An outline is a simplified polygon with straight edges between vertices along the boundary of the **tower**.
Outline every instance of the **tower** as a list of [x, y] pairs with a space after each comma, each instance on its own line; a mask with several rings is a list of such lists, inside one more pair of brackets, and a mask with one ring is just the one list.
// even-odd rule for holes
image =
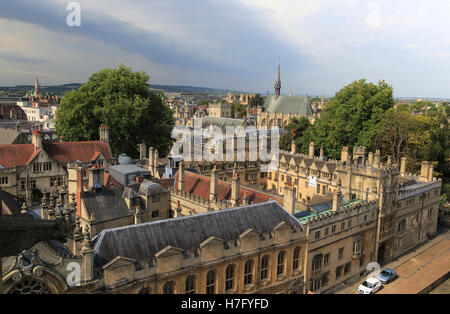
[[275, 82], [274, 86], [275, 94], [275, 99], [279, 99], [278, 98], [280, 95], [281, 86], [280, 73], [280, 60], [278, 60], [277, 71], [276, 79]]
[[35, 83], [34, 92], [33, 96], [35, 96], [39, 95], [39, 87], [38, 76], [36, 75], [35, 79]]

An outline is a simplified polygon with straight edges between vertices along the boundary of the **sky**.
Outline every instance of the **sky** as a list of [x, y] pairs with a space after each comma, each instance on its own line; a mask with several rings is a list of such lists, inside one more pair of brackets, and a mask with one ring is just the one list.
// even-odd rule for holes
[[95, 71], [124, 64], [136, 71], [146, 71], [150, 76], [150, 84], [188, 85], [272, 94], [276, 74], [277, 60], [281, 62], [281, 93], [301, 95], [333, 95], [344, 86], [362, 78], [375, 83], [382, 79], [394, 87], [394, 97], [450, 98], [450, 0], [378, 0], [156, 0], [79, 0], [80, 26], [73, 25], [77, 11], [70, 1], [54, 0], [16, 0], [0, 2], [0, 87], [34, 83], [36, 73], [42, 86], [86, 81]]

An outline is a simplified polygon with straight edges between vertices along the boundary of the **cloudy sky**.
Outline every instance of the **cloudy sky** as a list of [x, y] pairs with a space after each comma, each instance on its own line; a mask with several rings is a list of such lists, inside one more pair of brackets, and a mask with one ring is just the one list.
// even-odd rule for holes
[[378, 0], [146, 0], [78, 0], [81, 10], [81, 26], [67, 26], [67, 17], [73, 10], [66, 10], [71, 1], [53, 0], [16, 0], [0, 2], [0, 85], [33, 84], [34, 76], [37, 72], [43, 85], [77, 82], [85, 82], [92, 73], [103, 68], [124, 64], [136, 70], [145, 70], [151, 77], [150, 83], [199, 86], [261, 92], [273, 91], [277, 59], [281, 60], [282, 93], [321, 95], [332, 95], [343, 86], [363, 77], [374, 83], [382, 79], [393, 85], [396, 97], [437, 97], [450, 98], [450, 0]]

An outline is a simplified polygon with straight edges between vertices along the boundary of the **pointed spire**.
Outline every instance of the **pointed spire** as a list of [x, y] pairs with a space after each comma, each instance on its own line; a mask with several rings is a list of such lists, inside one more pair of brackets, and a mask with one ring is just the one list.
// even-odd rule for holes
[[279, 99], [278, 98], [280, 95], [281, 86], [280, 73], [280, 59], [278, 59], [277, 69], [277, 73], [275, 82], [274, 86], [275, 92], [275, 99]]
[[38, 76], [36, 73], [35, 80], [35, 85], [34, 92], [34, 96], [37, 96], [39, 93], [39, 85]]

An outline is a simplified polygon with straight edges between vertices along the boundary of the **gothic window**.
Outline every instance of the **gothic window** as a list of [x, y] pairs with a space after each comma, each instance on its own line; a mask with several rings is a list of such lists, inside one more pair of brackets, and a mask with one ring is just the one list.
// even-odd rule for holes
[[32, 278], [25, 278], [11, 289], [9, 293], [12, 294], [51, 294], [49, 287], [40, 281], [36, 280]]
[[281, 251], [280, 253], [279, 251], [277, 262], [277, 276], [280, 276], [284, 274], [285, 255], [285, 251]]
[[174, 289], [175, 285], [173, 281], [169, 281], [165, 283], [163, 287], [163, 294], [172, 294], [174, 293]]
[[405, 230], [406, 226], [406, 219], [404, 218], [399, 222], [398, 227], [398, 232], [403, 232]]
[[191, 275], [187, 277], [185, 283], [185, 293], [188, 294], [195, 294], [195, 276]]
[[293, 255], [293, 269], [294, 271], [298, 269], [299, 269], [299, 261], [300, 251], [300, 247], [296, 247], [294, 250]]
[[214, 294], [215, 292], [215, 270], [211, 270], [207, 273], [206, 280], [206, 294]]
[[244, 285], [247, 285], [252, 284], [252, 280], [253, 264], [253, 260], [250, 260], [250, 259], [245, 263], [244, 270]]
[[268, 279], [268, 269], [269, 257], [270, 256], [266, 255], [261, 259], [261, 265], [260, 278], [261, 280], [265, 280]]
[[230, 264], [226, 269], [225, 287], [225, 291], [232, 290], [234, 285], [234, 265], [232, 264]]

